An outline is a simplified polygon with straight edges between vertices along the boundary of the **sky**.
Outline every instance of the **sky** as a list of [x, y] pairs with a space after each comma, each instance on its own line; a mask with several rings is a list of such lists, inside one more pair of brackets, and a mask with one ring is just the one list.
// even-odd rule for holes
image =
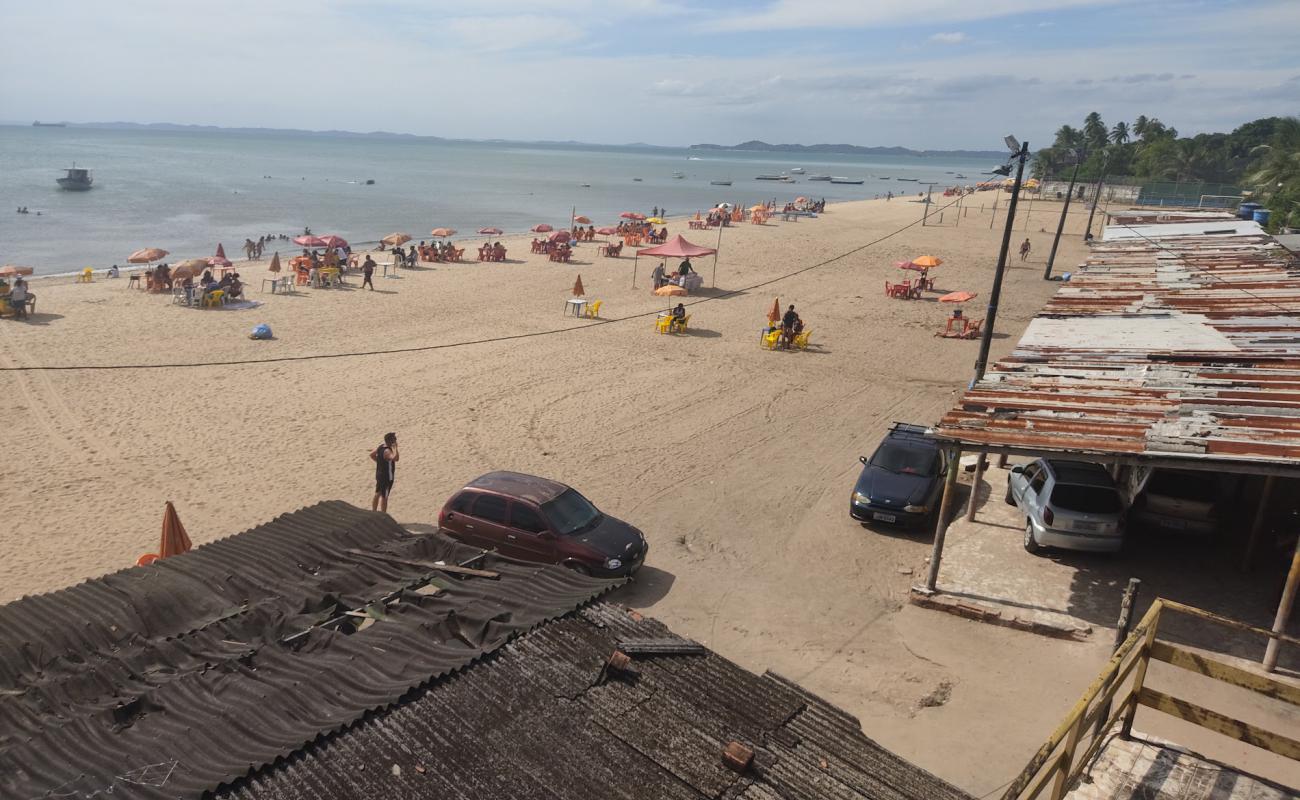
[[0, 0], [0, 120], [168, 122], [227, 126], [388, 131], [461, 138], [679, 145], [745, 141], [898, 145], [921, 149], [999, 149], [1006, 133], [1041, 147], [1062, 123], [1078, 124], [1094, 109], [1110, 124], [1146, 113], [1187, 134], [1229, 130], [1256, 117], [1300, 114], [1300, 0], [1153, 0], [1144, 3], [1088, 0], [481, 0], [453, 3], [432, 0], [223, 0], [205, 3], [152, 0]]

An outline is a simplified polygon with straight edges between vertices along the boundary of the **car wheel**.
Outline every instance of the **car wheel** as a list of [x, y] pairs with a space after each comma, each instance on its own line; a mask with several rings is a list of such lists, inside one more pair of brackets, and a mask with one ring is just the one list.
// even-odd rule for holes
[[1013, 495], [1011, 486], [1009, 480], [1008, 483], [1004, 499], [1006, 504], [1014, 506], [1016, 504], [1015, 499]]
[[590, 576], [591, 574], [590, 570], [584, 565], [574, 562], [567, 562], [564, 566], [576, 573], [585, 576]]
[[1028, 553], [1036, 555], [1040, 554], [1043, 550], [1042, 546], [1037, 543], [1034, 537], [1033, 528], [1033, 524], [1031, 520], [1027, 519], [1026, 521], [1024, 537], [1024, 548]]

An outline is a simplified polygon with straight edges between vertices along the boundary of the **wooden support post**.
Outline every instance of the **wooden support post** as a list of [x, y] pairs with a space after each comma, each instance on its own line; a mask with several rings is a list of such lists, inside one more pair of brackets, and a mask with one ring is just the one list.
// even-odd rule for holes
[[1073, 764], [1078, 743], [1081, 737], [1085, 715], [1081, 714], [1071, 728], [1058, 762], [1052, 791], [1050, 796], [1051, 800], [1064, 800], [1068, 789], [1068, 780]]
[[969, 499], [964, 518], [968, 521], [974, 521], [975, 517], [980, 483], [984, 474], [987, 458], [985, 453], [979, 451], [973, 474]]
[[1007, 465], [1008, 458], [1007, 454], [1004, 452], [999, 454], [997, 463], [997, 467], [1001, 469], [1005, 469]]
[[946, 478], [939, 512], [936, 521], [936, 528], [931, 558], [925, 588], [929, 592], [936, 591], [937, 580], [948, 523], [954, 498], [960, 465], [960, 447], [954, 446], [949, 449]]
[[[1272, 630], [1276, 634], [1284, 634], [1294, 603], [1300, 578], [1300, 542], [1298, 542], [1293, 557], [1277, 612]], [[1263, 662], [1263, 667], [1266, 672], [1273, 672], [1276, 666], [1282, 641], [1274, 636], [1268, 642]]]
[[[1135, 670], [1132, 686], [1129, 691], [1135, 698], [1139, 695], [1143, 687], [1147, 670], [1150, 662], [1151, 648], [1154, 641], [1159, 624], [1160, 610], [1160, 603], [1158, 599], [1152, 609], [1156, 612], [1150, 615], [1150, 623], [1140, 647], [1140, 652], [1136, 657], [1140, 660]], [[1132, 702], [1125, 714], [1120, 735], [1126, 740], [1131, 739], [1132, 726], [1139, 702]]]
[[1262, 532], [1275, 481], [1275, 475], [1266, 475], [1264, 481], [1259, 501], [1257, 505], [1241, 567], [1242, 572], [1249, 572], [1252, 568], [1255, 555], [1258, 548], [1258, 541]]
[[[1129, 635], [1132, 625], [1133, 611], [1141, 583], [1140, 579], [1130, 578], [1121, 600], [1121, 607], [1111, 653], [1117, 652]], [[1110, 717], [1111, 701], [1107, 700], [1104, 709], [1097, 718], [1095, 736], [1101, 736]], [[1102, 693], [1109, 687], [1109, 681], [1103, 685]]]

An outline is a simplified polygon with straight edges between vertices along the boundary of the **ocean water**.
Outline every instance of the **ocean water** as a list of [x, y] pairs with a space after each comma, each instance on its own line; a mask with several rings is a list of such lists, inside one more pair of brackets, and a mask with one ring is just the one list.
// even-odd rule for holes
[[[425, 239], [433, 227], [454, 227], [466, 239], [488, 225], [516, 234], [542, 222], [566, 228], [573, 208], [599, 225], [615, 224], [621, 211], [666, 208], [670, 214], [694, 213], [724, 201], [748, 205], [774, 198], [781, 202], [800, 195], [837, 200], [869, 199], [889, 191], [914, 195], [932, 181], [940, 186], [976, 182], [992, 162], [912, 157], [817, 156], [651, 148], [454, 142], [415, 139], [337, 138], [306, 135], [135, 131], [0, 126], [0, 262], [33, 266], [40, 275], [124, 262], [130, 252], [146, 246], [170, 250], [169, 260], [210, 255], [221, 242], [232, 259], [240, 258], [243, 240], [265, 234], [335, 234], [359, 244], [398, 230]], [[860, 187], [808, 181], [798, 174], [794, 185], [756, 180], [754, 176], [793, 169], [866, 180]], [[55, 182], [72, 163], [93, 169], [94, 189], [84, 192], [63, 191]], [[711, 186], [711, 180], [733, 180], [731, 187]], [[294, 250], [291, 242], [273, 244], [283, 252]], [[15, 214], [18, 206], [29, 207], [31, 214]]]

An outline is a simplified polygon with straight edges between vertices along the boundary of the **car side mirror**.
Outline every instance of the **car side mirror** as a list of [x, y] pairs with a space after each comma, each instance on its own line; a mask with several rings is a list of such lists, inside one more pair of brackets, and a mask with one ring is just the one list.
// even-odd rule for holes
[[860, 456], [859, 458], [860, 462], [864, 464], [864, 465], [868, 464], [868, 458], [864, 456]]
[[1011, 472], [1018, 474], [1023, 473], [1024, 469], [1024, 465], [1016, 465], [1012, 467]]

